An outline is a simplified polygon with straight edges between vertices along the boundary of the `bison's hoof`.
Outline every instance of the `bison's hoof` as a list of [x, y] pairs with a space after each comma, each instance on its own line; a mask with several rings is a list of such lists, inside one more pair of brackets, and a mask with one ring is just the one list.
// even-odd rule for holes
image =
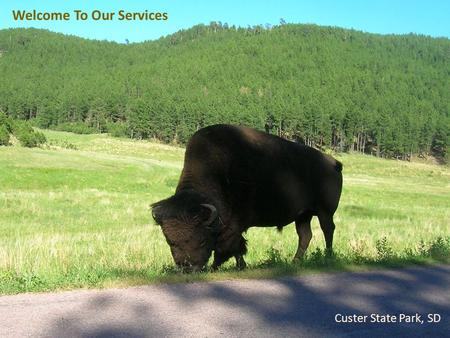
[[215, 265], [213, 265], [210, 267], [210, 271], [212, 272], [216, 272], [217, 271], [219, 267]]
[[247, 266], [245, 262], [244, 262], [240, 264], [235, 265], [237, 266], [235, 267], [239, 270], [243, 270], [246, 269]]

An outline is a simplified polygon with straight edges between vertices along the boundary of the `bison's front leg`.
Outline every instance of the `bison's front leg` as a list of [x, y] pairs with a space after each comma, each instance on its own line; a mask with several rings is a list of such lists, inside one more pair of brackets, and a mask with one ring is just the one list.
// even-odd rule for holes
[[[214, 257], [214, 261], [211, 267], [213, 271], [216, 271], [219, 267], [221, 265], [228, 260], [231, 256], [218, 254], [215, 251]], [[240, 255], [234, 255], [234, 256], [236, 260], [236, 267], [238, 270], [242, 270], [246, 268], [247, 265], [244, 259], [243, 255], [238, 254]]]
[[214, 260], [211, 268], [212, 268], [213, 271], [215, 271], [224, 263], [231, 257], [234, 256], [230, 253], [222, 252], [219, 250], [215, 250], [214, 255]]
[[212, 267], [212, 270], [217, 270], [218, 267], [224, 263], [230, 258], [234, 256], [236, 260], [236, 267], [239, 269], [243, 269], [246, 267], [246, 263], [243, 257], [247, 250], [246, 245], [246, 241], [242, 234], [236, 234], [238, 235], [231, 236], [226, 240], [220, 243], [214, 252], [214, 259]]
[[245, 261], [243, 255], [235, 255], [236, 262], [236, 266], [238, 270], [242, 270], [246, 268], [246, 266], [247, 266]]

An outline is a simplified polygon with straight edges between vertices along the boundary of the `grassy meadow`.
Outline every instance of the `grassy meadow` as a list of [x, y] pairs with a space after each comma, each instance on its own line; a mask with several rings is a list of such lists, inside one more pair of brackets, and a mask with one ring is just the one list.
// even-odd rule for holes
[[448, 166], [385, 160], [367, 156], [347, 154], [336, 155], [344, 164], [344, 187], [340, 205], [335, 217], [335, 258], [326, 258], [323, 253], [324, 241], [317, 219], [313, 219], [313, 236], [308, 255], [302, 262], [294, 265], [290, 262], [297, 248], [297, 235], [292, 224], [279, 233], [274, 229], [253, 228], [247, 234], [249, 249], [246, 258], [249, 268], [242, 272], [234, 271], [234, 260], [229, 261], [218, 273], [183, 275], [174, 269], [169, 249], [160, 230], [152, 221], [149, 204], [173, 194], [182, 166], [184, 149], [153, 142], [114, 138], [104, 135], [78, 135], [64, 132], [44, 131], [49, 143], [41, 148], [28, 149], [16, 145], [0, 148], [0, 294], [88, 287], [104, 287], [133, 285], [157, 281], [176, 281], [247, 277], [268, 277], [281, 274], [333, 269], [339, 270], [370, 266], [448, 261], [450, 256], [450, 170]]

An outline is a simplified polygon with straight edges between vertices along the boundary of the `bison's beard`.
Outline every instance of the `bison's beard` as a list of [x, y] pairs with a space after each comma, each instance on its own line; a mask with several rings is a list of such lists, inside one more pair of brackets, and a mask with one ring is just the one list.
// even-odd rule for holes
[[194, 272], [199, 272], [204, 270], [207, 263], [212, 253], [212, 250], [207, 248], [186, 248], [188, 247], [181, 248], [177, 246], [172, 244], [170, 247], [174, 261], [178, 268], [182, 271], [187, 273]]

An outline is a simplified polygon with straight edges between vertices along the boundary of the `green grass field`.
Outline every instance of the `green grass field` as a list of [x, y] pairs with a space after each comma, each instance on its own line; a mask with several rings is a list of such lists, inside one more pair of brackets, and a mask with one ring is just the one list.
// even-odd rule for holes
[[249, 249], [246, 258], [249, 268], [242, 272], [234, 271], [234, 260], [217, 273], [203, 273], [189, 276], [180, 274], [175, 271], [169, 249], [160, 230], [152, 221], [149, 204], [173, 194], [182, 166], [184, 149], [152, 142], [113, 138], [106, 135], [78, 135], [62, 132], [44, 131], [50, 144], [44, 147], [31, 149], [16, 146], [0, 147], [0, 294], [88, 287], [104, 287], [133, 285], [157, 281], [172, 281], [213, 279], [243, 277], [266, 277], [283, 274], [329, 269], [347, 269], [370, 266], [432, 262], [438, 260], [448, 261], [450, 256], [450, 169], [446, 166], [403, 162], [358, 155], [336, 155], [344, 164], [344, 188], [340, 206], [335, 217], [335, 257], [327, 258], [323, 255], [324, 239], [317, 220], [313, 220], [313, 237], [307, 258], [296, 265], [290, 263], [297, 247], [297, 236], [293, 225], [286, 227], [281, 234], [274, 229], [253, 228], [247, 234]]

